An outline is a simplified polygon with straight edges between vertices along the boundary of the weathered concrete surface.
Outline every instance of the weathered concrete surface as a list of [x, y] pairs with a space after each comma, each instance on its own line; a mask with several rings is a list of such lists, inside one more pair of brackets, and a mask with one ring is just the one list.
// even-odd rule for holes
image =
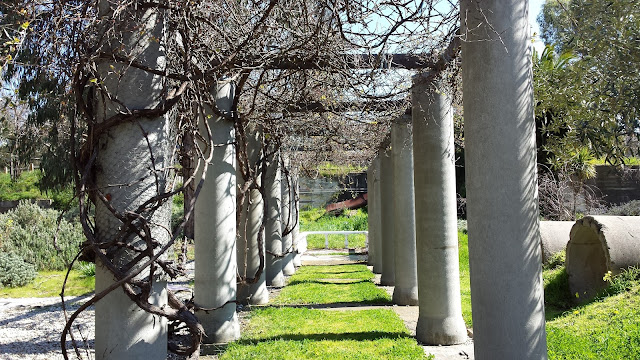
[[[238, 270], [241, 275], [252, 280], [238, 285], [238, 301], [247, 302], [255, 305], [267, 303], [269, 299], [266, 284], [266, 276], [264, 270], [256, 280], [255, 275], [260, 267], [260, 252], [265, 255], [265, 243], [259, 244], [258, 239], [263, 220], [264, 206], [262, 195], [258, 189], [251, 189], [245, 196], [240, 215], [237, 242], [237, 252]], [[262, 131], [254, 131], [247, 139], [247, 155], [249, 167], [255, 171], [258, 186], [261, 186], [262, 170], [261, 164], [262, 142]], [[239, 178], [238, 183], [243, 179]]]
[[531, 36], [528, 20], [529, 0], [461, 0], [461, 13], [463, 98], [465, 122], [465, 156], [471, 287], [474, 329], [475, 357], [479, 359], [546, 359], [547, 355], [538, 215], [535, 127], [533, 106]]
[[293, 263], [293, 239], [291, 231], [293, 226], [291, 207], [292, 209], [292, 193], [291, 184], [292, 178], [287, 175], [290, 165], [289, 155], [285, 155], [284, 158], [283, 165], [281, 169], [281, 212], [282, 242], [282, 252], [284, 256], [282, 259], [283, 275], [290, 276], [295, 273], [295, 267]]
[[420, 315], [417, 327], [417, 340], [427, 344], [452, 345], [466, 342], [467, 334], [461, 307], [458, 244], [454, 138], [453, 133], [453, 117], [452, 100], [447, 89], [438, 80], [428, 76], [415, 76], [412, 92], [412, 102], [415, 192], [416, 241], [417, 247]]
[[395, 267], [395, 286], [392, 299], [395, 304], [402, 305], [418, 305], [418, 283], [416, 257], [416, 239], [413, 166], [413, 150], [411, 126], [411, 117], [404, 116], [392, 124], [391, 134], [392, 142], [393, 176], [393, 206], [394, 212], [393, 224]]
[[572, 228], [575, 222], [573, 221], [541, 221], [540, 224], [541, 249], [542, 253], [542, 260], [544, 264], [555, 254], [565, 250], [570, 237], [571, 228]]
[[270, 252], [265, 255], [266, 260], [266, 281], [268, 286], [281, 287], [285, 286], [285, 278], [283, 274], [282, 258], [278, 256], [282, 254], [281, 203], [281, 184], [280, 161], [279, 152], [269, 149], [272, 154], [267, 159], [265, 182], [265, 205], [266, 209], [265, 214], [266, 218], [265, 233], [266, 252]]
[[367, 264], [373, 267], [375, 263], [376, 243], [375, 238], [377, 235], [374, 223], [376, 209], [374, 205], [375, 194], [374, 193], [375, 171], [375, 162], [372, 160], [367, 170], [367, 201], [368, 223], [368, 229]]
[[[139, 118], [134, 122], [127, 122], [113, 126], [98, 139], [95, 178], [97, 187], [109, 198], [109, 205], [120, 214], [136, 209], [150, 199], [166, 191], [167, 181], [164, 169], [172, 166], [170, 156], [170, 123], [167, 115], [150, 118]], [[167, 355], [167, 333], [168, 323], [166, 319], [146, 312], [137, 306], [119, 287], [97, 302], [95, 309], [95, 353], [97, 359], [132, 359], [149, 358], [164, 359]], [[97, 71], [100, 75], [100, 86], [96, 88], [96, 120], [101, 122], [118, 113], [130, 110], [148, 109], [156, 107], [162, 99], [167, 85], [164, 77], [104, 58], [97, 66]], [[166, 66], [164, 34], [163, 10], [148, 8], [135, 11], [131, 5], [117, 10], [125, 13], [119, 18], [126, 18], [137, 23], [139, 31], [133, 32], [124, 31], [125, 24], [118, 22], [109, 24], [115, 28], [105, 40], [102, 51], [111, 51], [117, 48], [121, 51], [134, 54], [140, 64], [162, 71]], [[104, 203], [98, 200], [95, 209], [95, 233], [97, 242], [111, 242], [117, 240], [123, 224]], [[162, 247], [169, 239], [171, 207], [169, 200], [151, 215], [143, 214], [148, 222], [152, 238]], [[166, 278], [157, 270], [147, 302], [160, 307], [167, 305]], [[112, 274], [98, 262], [96, 269], [96, 291], [100, 292], [115, 283]], [[136, 253], [125, 248], [112, 255], [115, 266], [124, 266], [136, 257]], [[108, 1], [101, 0], [97, 2], [100, 17], [111, 19], [117, 6]], [[143, 246], [141, 238], [132, 236], [125, 240], [131, 245]], [[146, 270], [139, 277], [148, 276], [150, 271]], [[150, 160], [152, 155], [155, 159], [155, 164]]]
[[[375, 251], [373, 255], [373, 272], [377, 274], [382, 273], [382, 255], [383, 257], [382, 240], [381, 199], [382, 197], [380, 187], [381, 170], [380, 163], [380, 156], [373, 160], [374, 174], [372, 190], [369, 200], [370, 207], [369, 214], [369, 242], [373, 244]], [[374, 232], [374, 237], [370, 236], [372, 231]], [[371, 211], [373, 208], [373, 214]]]
[[381, 284], [390, 286], [395, 284], [395, 265], [394, 244], [395, 238], [393, 220], [394, 222], [393, 189], [393, 172], [392, 149], [380, 153], [381, 163], [381, 172], [380, 185], [381, 203], [380, 207], [381, 211], [381, 239], [382, 261]]
[[[195, 302], [203, 308], [219, 308], [212, 311], [200, 311], [196, 313], [206, 333], [204, 343], [224, 343], [236, 340], [241, 336], [234, 302], [228, 303], [236, 300], [237, 287], [236, 218], [236, 174], [235, 133], [233, 121], [215, 115], [200, 121], [208, 121], [214, 145], [205, 181], [197, 200], [195, 210], [195, 297]], [[231, 83], [220, 83], [217, 88], [216, 105], [221, 112], [226, 113], [231, 112], [235, 90], [235, 85]], [[203, 173], [199, 173], [196, 177], [198, 182]], [[207, 114], [213, 114], [213, 110], [208, 110]]]
[[615, 275], [627, 267], [640, 265], [640, 216], [587, 216], [582, 219], [576, 221], [571, 230], [570, 240], [567, 245], [566, 256], [566, 270], [569, 277], [569, 286], [572, 294], [579, 294], [576, 298], [580, 302], [586, 301], [592, 297], [600, 290], [607, 286], [603, 278], [608, 271]]

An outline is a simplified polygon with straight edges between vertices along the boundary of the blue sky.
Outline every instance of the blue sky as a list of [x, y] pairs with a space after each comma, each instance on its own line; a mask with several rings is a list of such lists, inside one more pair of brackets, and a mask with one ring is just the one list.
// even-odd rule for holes
[[[540, 31], [536, 19], [541, 10], [542, 5], [546, 0], [529, 0], [529, 22], [532, 28], [532, 34], [537, 33], [539, 36]], [[538, 36], [535, 36], [534, 46], [539, 53], [541, 53], [544, 47], [544, 45]]]

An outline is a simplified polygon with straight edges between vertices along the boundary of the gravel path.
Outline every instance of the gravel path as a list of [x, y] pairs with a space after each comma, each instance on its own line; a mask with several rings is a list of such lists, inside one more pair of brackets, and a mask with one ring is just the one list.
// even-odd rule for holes
[[[63, 359], [62, 353], [60, 349], [60, 336], [65, 325], [65, 321], [60, 298], [23, 298], [19, 299], [0, 299], [0, 359]], [[93, 358], [94, 324], [94, 312], [91, 307], [81, 315], [75, 322], [74, 335], [81, 348], [88, 347], [91, 358]], [[65, 298], [69, 315], [81, 305], [88, 297]], [[72, 348], [70, 338], [66, 347]]]

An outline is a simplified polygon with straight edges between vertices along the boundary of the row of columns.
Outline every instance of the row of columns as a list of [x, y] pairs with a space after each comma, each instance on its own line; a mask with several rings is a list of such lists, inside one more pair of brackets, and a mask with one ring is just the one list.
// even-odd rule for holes
[[[475, 353], [475, 359], [545, 359], [546, 353], [536, 190], [535, 145], [528, 17], [528, 0], [461, 0], [461, 18], [466, 167], [467, 204]], [[417, 336], [424, 342], [454, 343], [459, 341], [460, 308], [457, 268], [457, 240], [453, 240], [454, 225], [451, 219], [451, 174], [443, 168], [449, 164], [453, 147], [446, 128], [436, 130], [437, 125], [449, 111], [441, 108], [448, 100], [430, 110], [430, 100], [416, 98], [414, 87], [413, 134], [415, 193], [408, 188], [400, 192], [403, 198], [410, 192], [415, 196], [415, 264], [420, 312]], [[235, 208], [236, 186], [233, 145], [214, 148], [207, 184], [200, 194], [196, 211], [196, 300], [200, 306], [223, 307], [218, 310], [197, 313], [207, 333], [207, 342], [231, 341], [239, 336], [235, 304], [227, 303], [235, 298], [237, 265]], [[382, 272], [382, 284], [400, 284], [396, 301], [412, 296], [412, 272], [403, 267], [411, 235], [404, 234], [402, 241], [396, 231], [404, 231], [408, 225], [395, 225], [406, 204], [394, 202], [394, 177], [409, 174], [405, 167], [395, 172], [392, 153], [403, 149], [408, 140], [400, 145], [397, 139], [380, 153], [379, 166], [374, 165], [373, 197], [374, 217], [381, 219], [376, 238], [370, 238], [374, 267]], [[96, 304], [96, 358], [166, 358], [167, 322], [139, 309], [118, 289]], [[157, 164], [163, 164], [162, 155], [169, 143], [167, 116], [141, 121], [144, 131], [129, 123], [114, 128], [104, 142], [97, 160], [101, 173], [95, 174], [98, 186], [122, 183], [139, 178], [148, 171], [147, 162], [132, 159], [123, 168], [121, 158], [138, 154], [147, 158], [147, 139], [152, 138]], [[284, 285], [282, 252], [281, 191], [278, 153], [271, 148], [265, 155], [267, 159], [264, 206], [267, 217], [265, 239], [266, 263], [265, 282], [274, 286]], [[107, 62], [98, 70], [104, 74], [103, 85], [131, 110], [153, 107], [164, 88], [160, 76], [126, 67], [127, 75], [116, 80]], [[120, 211], [133, 208], [155, 194], [155, 184], [138, 182], [135, 189], [110, 189], [111, 205]], [[138, 58], [143, 63], [165, 58], [157, 42], [137, 39], [134, 34], [122, 41], [125, 47], [147, 46]], [[98, 205], [96, 209], [96, 231], [99, 239], [112, 239], [120, 226], [117, 221], [108, 221], [110, 214]], [[233, 144], [233, 127], [213, 119], [212, 132], [220, 144]], [[152, 13], [144, 17], [145, 37], [162, 38], [162, 22]], [[160, 211], [154, 220], [154, 240], [167, 241], [163, 232], [169, 222], [168, 211]], [[159, 278], [148, 301], [159, 305], [166, 304], [166, 280]], [[100, 291], [114, 282], [109, 273], [97, 266], [96, 290]], [[227, 84], [218, 89], [221, 109], [229, 99], [232, 86]], [[415, 117], [425, 112], [426, 133], [434, 132], [431, 146]], [[119, 104], [109, 102], [100, 112], [106, 117], [119, 111]], [[109, 2], [100, 1], [100, 16], [109, 15]], [[442, 95], [428, 86], [419, 91], [435, 98]]]
[[[412, 93], [412, 116], [404, 116], [392, 124], [390, 142], [381, 151], [370, 170], [369, 199], [370, 248], [373, 252], [371, 261], [375, 272], [381, 272], [381, 285], [394, 285], [393, 302], [399, 305], [420, 305], [416, 336], [419, 341], [429, 344], [451, 345], [466, 342], [467, 336], [461, 310], [459, 276], [453, 130], [453, 115], [450, 97], [431, 76], [415, 76]], [[378, 251], [383, 254], [378, 261]]]
[[[474, 330], [475, 359], [543, 359], [547, 358], [542, 287], [537, 197], [535, 127], [533, 112], [530, 47], [528, 43], [527, 2], [514, 0], [486, 2], [463, 0], [461, 4], [463, 44], [463, 96], [465, 116], [465, 157], [471, 286]], [[422, 343], [448, 345], [464, 342], [467, 337], [461, 311], [458, 254], [452, 105], [445, 87], [431, 74], [414, 76], [412, 92], [412, 138], [408, 133], [409, 128], [403, 118], [392, 125], [391, 140], [382, 147], [369, 168], [370, 264], [381, 277], [381, 285], [396, 285], [392, 300], [399, 305], [413, 305], [412, 287], [417, 284], [418, 319], [416, 337]]]

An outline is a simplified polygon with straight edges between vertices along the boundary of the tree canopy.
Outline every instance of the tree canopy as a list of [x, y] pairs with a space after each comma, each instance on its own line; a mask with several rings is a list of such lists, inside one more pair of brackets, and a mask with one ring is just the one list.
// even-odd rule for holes
[[619, 163], [628, 155], [638, 155], [637, 139], [640, 135], [640, 75], [636, 69], [640, 61], [640, 8], [635, 0], [614, 0], [608, 1], [586, 0], [547, 0], [538, 19], [545, 44], [552, 45], [534, 59], [535, 88], [537, 103], [537, 117], [549, 131], [562, 137], [555, 140], [555, 144], [547, 144], [549, 151], [558, 155], [586, 145], [596, 157], [605, 157], [610, 163]]

